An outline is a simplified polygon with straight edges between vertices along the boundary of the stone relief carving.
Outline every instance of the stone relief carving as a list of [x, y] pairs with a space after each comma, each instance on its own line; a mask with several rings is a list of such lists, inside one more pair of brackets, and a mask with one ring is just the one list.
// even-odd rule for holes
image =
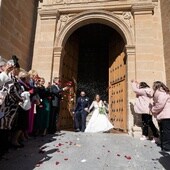
[[69, 14], [65, 15], [61, 15], [59, 18], [57, 25], [57, 34], [60, 32], [65, 25], [72, 17], [76, 15], [77, 14]]
[[122, 15], [124, 19], [128, 24], [131, 28], [132, 26], [133, 22], [132, 24], [132, 18], [133, 20], [131, 12], [123, 12]]
[[131, 29], [132, 28], [134, 24], [133, 23], [133, 19], [132, 15], [130, 11], [122, 12], [124, 11], [115, 11], [111, 13], [117, 16], [121, 19], [125, 21], [128, 25]]

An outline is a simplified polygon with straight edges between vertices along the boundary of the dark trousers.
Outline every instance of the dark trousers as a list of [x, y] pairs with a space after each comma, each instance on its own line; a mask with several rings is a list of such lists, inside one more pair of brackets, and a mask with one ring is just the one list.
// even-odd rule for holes
[[76, 129], [80, 129], [83, 133], [85, 131], [86, 125], [86, 120], [87, 112], [85, 111], [77, 111], [75, 114], [75, 125]]
[[52, 106], [51, 109], [50, 117], [49, 128], [49, 133], [54, 133], [58, 130], [60, 129], [57, 129], [57, 127], [59, 116], [59, 109], [60, 111], [59, 107], [56, 107]]
[[142, 114], [142, 121], [143, 125], [142, 129], [142, 133], [144, 136], [148, 136], [148, 130], [149, 126], [152, 132], [154, 137], [159, 137], [158, 131], [154, 124], [152, 120], [152, 115], [146, 114]]
[[162, 150], [169, 151], [170, 151], [170, 119], [163, 119], [159, 121], [160, 134], [161, 146]]
[[7, 152], [9, 147], [9, 143], [8, 139], [9, 135], [9, 130], [5, 130], [1, 129], [0, 132], [0, 156], [1, 156]]

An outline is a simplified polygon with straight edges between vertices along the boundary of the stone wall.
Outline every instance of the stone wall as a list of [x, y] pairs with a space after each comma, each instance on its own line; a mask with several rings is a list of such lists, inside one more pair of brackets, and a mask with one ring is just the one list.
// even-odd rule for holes
[[168, 87], [170, 87], [170, 0], [163, 0], [163, 1], [161, 0], [161, 9], [162, 21], [163, 37], [164, 51], [165, 61], [166, 77]]
[[26, 69], [30, 69], [31, 67], [32, 59], [32, 55], [34, 40], [36, 21], [36, 15], [38, 0], [3, 0], [1, 1], [0, 10], [0, 54], [3, 58], [8, 59], [9, 59], [12, 54], [14, 54], [18, 56], [20, 60], [21, 67], [25, 68]]

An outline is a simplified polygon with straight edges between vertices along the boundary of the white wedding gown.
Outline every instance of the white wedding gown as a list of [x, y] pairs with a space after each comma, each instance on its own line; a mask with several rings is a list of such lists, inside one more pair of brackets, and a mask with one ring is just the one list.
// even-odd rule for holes
[[110, 122], [108, 118], [107, 113], [103, 114], [99, 113], [99, 107], [100, 107], [104, 106], [105, 107], [103, 103], [101, 100], [99, 102], [95, 101], [93, 101], [89, 109], [90, 111], [93, 107], [94, 108], [93, 111], [91, 119], [90, 119], [88, 124], [85, 130], [85, 132], [89, 132], [93, 133], [98, 132], [104, 132], [109, 130], [113, 128], [113, 126]]

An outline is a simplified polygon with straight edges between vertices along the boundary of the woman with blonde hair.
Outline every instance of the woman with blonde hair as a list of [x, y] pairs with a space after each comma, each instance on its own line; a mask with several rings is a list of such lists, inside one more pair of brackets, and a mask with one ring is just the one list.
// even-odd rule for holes
[[20, 140], [20, 139], [24, 141], [28, 136], [27, 131], [29, 123], [29, 110], [31, 107], [30, 99], [30, 95], [29, 90], [30, 90], [29, 81], [29, 73], [22, 69], [19, 73], [18, 76], [18, 82], [21, 88], [21, 96], [23, 99], [23, 101], [19, 103], [19, 108], [18, 106], [17, 112], [15, 126], [15, 132], [14, 136], [12, 140], [12, 145], [15, 147], [22, 147], [23, 145]]
[[36, 104], [40, 104], [39, 98], [40, 99], [37, 93], [36, 86], [36, 82], [39, 77], [37, 71], [33, 70], [30, 70], [28, 73], [30, 78], [29, 83], [29, 84], [31, 88], [30, 93], [31, 97], [30, 95], [31, 99], [31, 108], [29, 112], [29, 123], [28, 132], [30, 135], [33, 131], [34, 125], [34, 113], [36, 105]]

